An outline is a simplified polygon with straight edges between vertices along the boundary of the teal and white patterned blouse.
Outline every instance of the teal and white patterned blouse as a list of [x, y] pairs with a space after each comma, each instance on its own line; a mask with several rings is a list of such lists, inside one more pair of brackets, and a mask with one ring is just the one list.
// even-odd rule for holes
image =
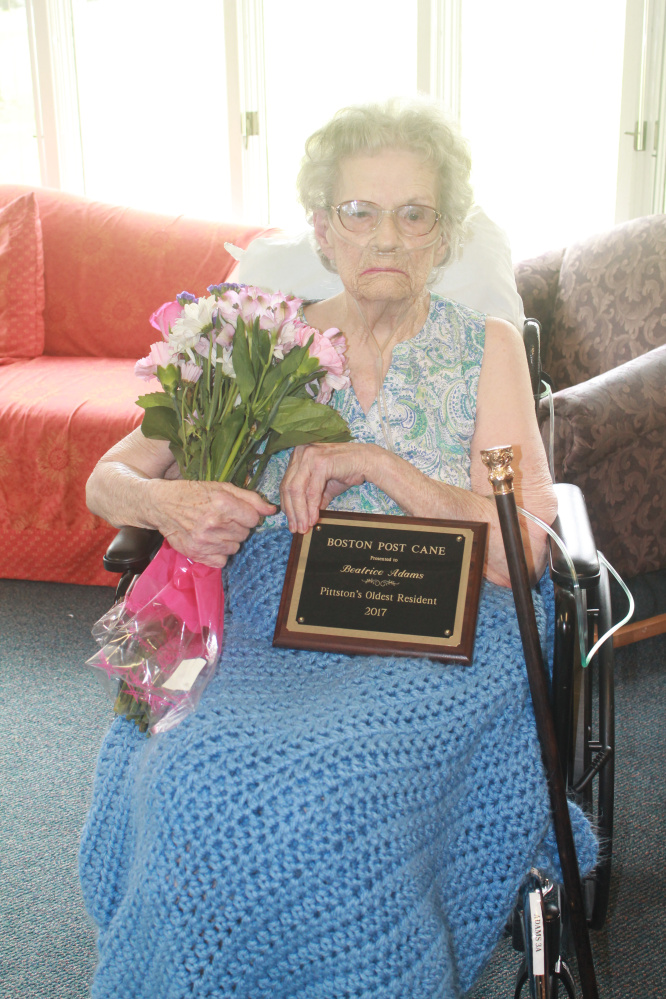
[[[383, 387], [394, 451], [431, 478], [470, 490], [470, 448], [475, 426], [477, 389], [485, 339], [485, 316], [457, 303], [432, 295], [429, 314], [420, 332], [414, 338], [395, 344]], [[355, 440], [386, 446], [377, 399], [365, 415], [352, 387], [333, 394], [331, 403], [345, 419]], [[371, 482], [347, 490], [331, 502], [330, 509], [374, 513], [399, 514], [403, 512], [394, 501]], [[279, 487], [290, 457], [290, 452], [282, 452], [271, 458], [260, 484], [260, 490], [270, 502], [279, 504]], [[287, 526], [284, 513], [266, 519], [260, 530]]]

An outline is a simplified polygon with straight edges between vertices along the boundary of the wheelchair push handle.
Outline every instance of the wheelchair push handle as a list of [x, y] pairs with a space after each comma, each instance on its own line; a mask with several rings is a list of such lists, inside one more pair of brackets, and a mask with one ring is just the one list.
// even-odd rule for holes
[[566, 790], [559, 757], [555, 725], [550, 704], [548, 676], [543, 659], [513, 487], [512, 449], [509, 445], [481, 451], [482, 459], [488, 470], [497, 508], [526, 664], [538, 735], [547, 778], [554, 827], [563, 877], [564, 890], [571, 919], [583, 999], [599, 999], [575, 846], [566, 796]]

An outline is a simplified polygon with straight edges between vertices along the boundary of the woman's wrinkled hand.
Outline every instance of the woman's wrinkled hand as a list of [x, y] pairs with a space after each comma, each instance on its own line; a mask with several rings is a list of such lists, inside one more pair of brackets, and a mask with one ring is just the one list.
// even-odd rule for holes
[[226, 483], [172, 479], [150, 479], [150, 485], [154, 524], [173, 548], [195, 561], [217, 568], [224, 567], [229, 556], [236, 553], [253, 528], [265, 517], [276, 513], [276, 507], [265, 500], [257, 493]]
[[325, 509], [333, 498], [353, 486], [362, 484], [369, 478], [375, 445], [352, 442], [339, 444], [318, 444], [299, 446], [294, 449], [280, 488], [282, 509], [287, 518], [290, 531], [304, 534], [318, 521], [320, 509]]

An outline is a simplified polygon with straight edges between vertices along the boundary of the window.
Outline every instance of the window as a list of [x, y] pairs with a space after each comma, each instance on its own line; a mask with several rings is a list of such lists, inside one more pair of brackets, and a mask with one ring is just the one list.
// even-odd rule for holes
[[229, 218], [229, 164], [225, 64], [224, 18], [222, 4], [205, 0], [114, 0], [74, 0], [72, 9], [85, 184], [85, 193], [90, 197], [168, 213], [221, 218]]
[[40, 185], [39, 160], [35, 124], [27, 21], [24, 0], [0, 0], [0, 176], [4, 181], [34, 185]]
[[382, 0], [336, 0], [335, 4], [315, 3], [310, 0], [282, 0], [263, 3], [266, 129], [269, 187], [269, 222], [280, 226], [303, 228], [303, 211], [297, 203], [295, 182], [306, 138], [345, 105], [417, 93], [417, 0], [400, 0], [399, 8]]
[[[631, 201], [618, 190], [618, 155], [629, 115], [622, 103], [624, 45], [640, 40], [639, 20], [649, 8], [652, 37], [663, 42], [664, 0], [562, 0], [557, 4], [524, 0], [338, 0], [334, 3], [290, 0], [123, 0], [0, 0], [0, 124], [3, 140], [0, 155], [0, 180], [37, 183], [33, 119], [28, 106], [29, 82], [24, 2], [33, 36], [34, 79], [38, 80], [43, 183], [83, 192], [91, 197], [164, 212], [267, 223], [286, 228], [302, 227], [303, 215], [296, 201], [295, 180], [306, 136], [344, 104], [425, 90], [444, 97], [457, 112], [472, 146], [476, 200], [508, 231], [517, 260], [612, 226], [616, 219], [646, 212], [632, 195], [636, 187], [665, 188], [666, 143], [662, 142], [656, 169], [634, 172]], [[651, 57], [660, 95], [664, 85], [657, 43]]]
[[515, 260], [520, 260], [612, 226], [615, 221], [615, 198], [620, 126], [625, 0], [559, 0], [558, 4], [521, 0], [462, 0], [462, 34], [461, 125], [472, 146], [475, 194], [480, 205], [509, 233]]

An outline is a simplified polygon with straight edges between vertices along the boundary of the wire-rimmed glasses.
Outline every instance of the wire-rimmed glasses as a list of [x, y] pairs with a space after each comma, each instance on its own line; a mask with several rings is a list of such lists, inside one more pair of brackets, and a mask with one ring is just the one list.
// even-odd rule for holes
[[428, 235], [443, 215], [431, 207], [422, 205], [402, 205], [390, 210], [384, 209], [372, 202], [352, 200], [341, 203], [337, 206], [330, 206], [336, 213], [342, 226], [348, 231], [357, 234], [368, 234], [377, 229], [385, 215], [391, 215], [399, 231], [406, 236], [416, 237]]

